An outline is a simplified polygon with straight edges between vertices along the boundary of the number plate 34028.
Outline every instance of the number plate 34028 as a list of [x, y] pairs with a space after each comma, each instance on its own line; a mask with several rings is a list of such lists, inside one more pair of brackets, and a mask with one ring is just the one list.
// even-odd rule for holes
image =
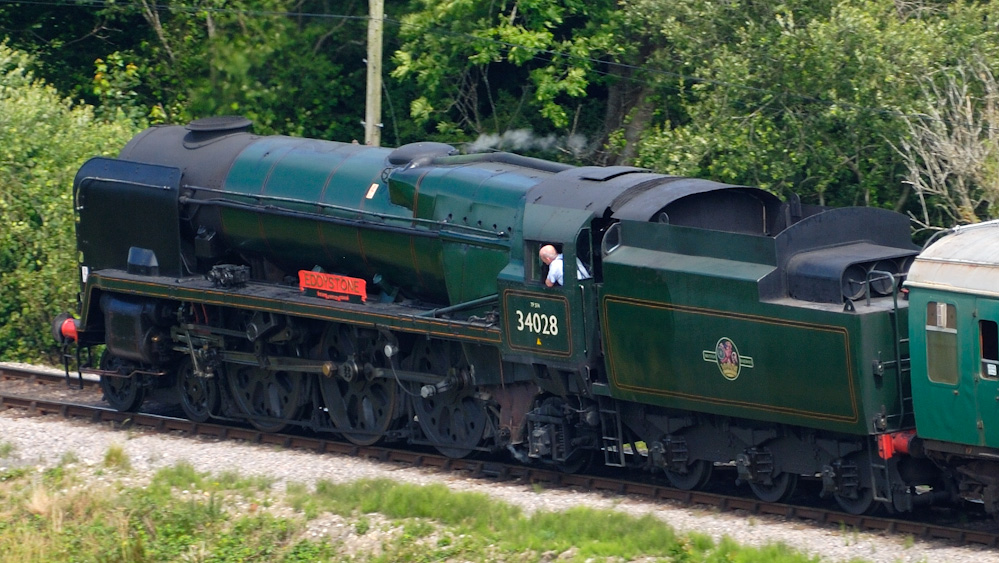
[[540, 296], [535, 293], [523, 293], [515, 291], [509, 291], [504, 293], [505, 327], [507, 340], [511, 349], [563, 356], [571, 356], [571, 330], [568, 300], [561, 296]]

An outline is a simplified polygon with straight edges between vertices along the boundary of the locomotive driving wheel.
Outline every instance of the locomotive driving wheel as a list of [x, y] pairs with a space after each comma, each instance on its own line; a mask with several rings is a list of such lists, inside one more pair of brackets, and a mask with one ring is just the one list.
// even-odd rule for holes
[[100, 375], [100, 386], [104, 394], [105, 399], [111, 407], [120, 412], [135, 412], [141, 405], [145, 397], [145, 389], [140, 375], [129, 375], [138, 368], [137, 364], [113, 354], [107, 349], [103, 352], [100, 361], [100, 370], [115, 372], [121, 375]]
[[426, 436], [442, 454], [452, 458], [463, 458], [472, 453], [482, 439], [486, 423], [486, 411], [481, 401], [474, 397], [472, 390], [460, 390], [441, 394], [428, 398], [417, 397], [413, 398], [414, 410], [421, 428]]
[[217, 376], [207, 377], [199, 375], [195, 373], [193, 361], [189, 356], [185, 356], [180, 362], [176, 372], [177, 388], [180, 404], [184, 412], [189, 419], [196, 422], [204, 422], [213, 416], [217, 414], [220, 403], [220, 395]]
[[[412, 405], [420, 427], [428, 440], [443, 454], [452, 458], [463, 458], [474, 452], [484, 437], [487, 421], [487, 408], [484, 401], [476, 397], [474, 385], [454, 384], [451, 388], [428, 397], [421, 397], [420, 392], [421, 385], [412, 383], [407, 385], [412, 391]], [[460, 346], [448, 342], [434, 341], [421, 341], [415, 348], [407, 363], [413, 371], [455, 377], [469, 367], [462, 357]]]
[[320, 346], [321, 358], [333, 362], [337, 369], [334, 373], [320, 378], [320, 390], [329, 415], [337, 431], [352, 443], [359, 445], [371, 445], [383, 437], [397, 419], [397, 384], [389, 379], [372, 377], [370, 370], [377, 358], [377, 352], [372, 339], [359, 339], [351, 327], [344, 325], [331, 325], [324, 333]]
[[289, 371], [270, 371], [254, 366], [239, 366], [232, 377], [228, 378], [230, 391], [238, 407], [247, 418], [251, 425], [264, 432], [281, 432], [292, 422], [298, 419], [302, 410], [305, 382], [300, 373]]

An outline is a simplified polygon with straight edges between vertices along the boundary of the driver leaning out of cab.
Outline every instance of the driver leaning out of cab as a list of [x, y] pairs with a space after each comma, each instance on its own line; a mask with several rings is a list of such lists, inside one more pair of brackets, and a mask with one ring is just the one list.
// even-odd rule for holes
[[[552, 287], [556, 285], [563, 286], [563, 255], [557, 252], [553, 245], [544, 245], [539, 252], [539, 257], [542, 263], [549, 267], [545, 283], [547, 287]], [[577, 257], [576, 261], [577, 269], [577, 280], [589, 279], [591, 276], [586, 269], [582, 262]]]

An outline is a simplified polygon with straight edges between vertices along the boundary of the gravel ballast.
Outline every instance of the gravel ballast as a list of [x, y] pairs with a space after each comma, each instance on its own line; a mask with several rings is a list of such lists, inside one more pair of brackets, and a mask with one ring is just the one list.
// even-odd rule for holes
[[125, 430], [116, 430], [79, 421], [68, 421], [55, 416], [35, 417], [14, 409], [0, 412], [0, 443], [12, 444], [11, 453], [0, 461], [0, 466], [48, 468], [59, 464], [66, 454], [73, 454], [81, 470], [99, 467], [112, 444], [122, 446], [132, 465], [127, 480], [140, 483], [149, 479], [155, 470], [185, 461], [201, 472], [219, 473], [233, 470], [247, 476], [264, 476], [275, 480], [274, 491], [281, 493], [287, 483], [301, 483], [311, 486], [320, 480], [341, 483], [367, 478], [386, 478], [414, 484], [442, 483], [457, 491], [477, 491], [521, 507], [524, 511], [544, 510], [559, 511], [575, 505], [621, 510], [633, 514], [652, 513], [679, 531], [697, 531], [718, 539], [726, 535], [747, 546], [781, 542], [827, 561], [846, 561], [856, 558], [882, 563], [905, 562], [938, 562], [999, 563], [999, 551], [978, 546], [962, 546], [865, 533], [808, 523], [735, 513], [723, 514], [624, 497], [569, 490], [546, 490], [521, 484], [495, 482], [442, 473], [431, 469], [409, 468], [335, 455], [283, 450], [272, 446]]

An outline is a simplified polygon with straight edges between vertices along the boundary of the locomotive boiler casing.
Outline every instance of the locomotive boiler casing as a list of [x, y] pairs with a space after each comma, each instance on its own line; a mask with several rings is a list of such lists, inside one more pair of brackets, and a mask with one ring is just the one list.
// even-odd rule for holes
[[[279, 283], [298, 276], [300, 270], [316, 270], [363, 278], [373, 292], [381, 288], [430, 303], [456, 304], [496, 293], [496, 274], [509, 262], [511, 243], [518, 241], [525, 190], [552, 171], [531, 168], [534, 159], [518, 158], [514, 163], [486, 162], [470, 166], [416, 167], [410, 164], [452, 154], [454, 148], [440, 143], [422, 143], [393, 150], [343, 143], [276, 136], [260, 137], [241, 130], [239, 122], [223, 121], [194, 127], [154, 127], [140, 134], [123, 149], [117, 161], [98, 159], [83, 167], [76, 183], [84, 191], [90, 177], [101, 178], [103, 170], [132, 163], [146, 174], [179, 169], [176, 200], [151, 200], [152, 189], [140, 198], [141, 215], [130, 230], [122, 218], [87, 216], [81, 222], [90, 229], [81, 242], [85, 262], [90, 268], [123, 267], [127, 252], [116, 241], [140, 242], [150, 237], [142, 222], [153, 221], [161, 239], [145, 245], [156, 249], [162, 271], [176, 276], [202, 272], [219, 262], [245, 262], [254, 267], [253, 278]], [[113, 214], [120, 206], [85, 206], [84, 213]], [[109, 221], [124, 225], [115, 232], [94, 227]]]

